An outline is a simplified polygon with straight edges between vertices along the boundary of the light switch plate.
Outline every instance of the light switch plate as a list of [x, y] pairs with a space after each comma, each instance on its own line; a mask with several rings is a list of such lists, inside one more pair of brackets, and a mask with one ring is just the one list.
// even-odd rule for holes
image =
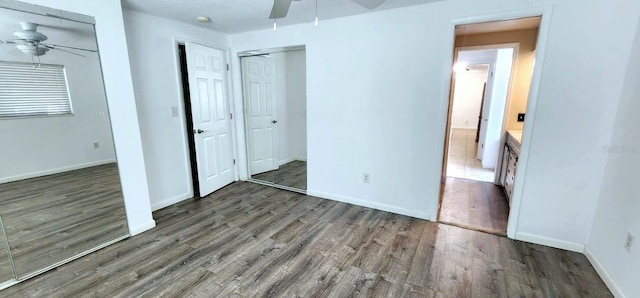
[[171, 109], [171, 116], [174, 117], [178, 117], [179, 115], [178, 107], [176, 106], [172, 106]]

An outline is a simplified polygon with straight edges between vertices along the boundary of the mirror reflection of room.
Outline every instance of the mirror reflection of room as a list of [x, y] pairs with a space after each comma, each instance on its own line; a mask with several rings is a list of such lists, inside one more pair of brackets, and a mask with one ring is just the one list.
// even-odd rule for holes
[[1, 218], [0, 219], [0, 284], [6, 282], [15, 278], [12, 265], [10, 262], [8, 251], [8, 247]]
[[249, 170], [252, 179], [300, 190], [307, 190], [306, 139], [306, 74], [305, 49], [290, 50], [273, 52], [241, 58], [246, 116]]
[[[11, 278], [24, 279], [107, 243], [128, 236], [128, 230], [110, 122], [92, 18], [59, 11], [53, 17], [20, 10], [17, 3], [10, 9], [0, 8], [0, 114], [0, 134], [2, 138], [0, 153], [0, 213], [4, 229], [0, 245], [0, 283], [7, 278], [7, 269]], [[5, 265], [12, 262], [14, 269]]]

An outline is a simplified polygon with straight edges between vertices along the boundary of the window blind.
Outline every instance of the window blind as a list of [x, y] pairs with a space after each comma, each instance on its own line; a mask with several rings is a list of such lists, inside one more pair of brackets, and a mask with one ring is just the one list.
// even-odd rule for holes
[[8, 62], [0, 61], [0, 118], [39, 116], [72, 114], [72, 109], [68, 89], [64, 66], [58, 65], [41, 64], [34, 67], [34, 64], [28, 63]]

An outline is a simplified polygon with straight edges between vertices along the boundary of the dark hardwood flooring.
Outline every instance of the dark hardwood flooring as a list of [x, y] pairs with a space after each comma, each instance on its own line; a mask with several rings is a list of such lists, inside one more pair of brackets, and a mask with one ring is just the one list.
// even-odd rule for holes
[[607, 297], [611, 295], [586, 258], [581, 254], [515, 241], [502, 237], [333, 201], [321, 199], [251, 183], [236, 182], [202, 199], [186, 201], [153, 213], [158, 225], [152, 230], [120, 242], [32, 279], [0, 292], [0, 296], [42, 297], [287, 297]]
[[439, 218], [439, 222], [450, 224], [458, 226], [500, 235], [506, 235], [509, 210], [508, 202], [501, 188], [491, 183], [451, 177], [447, 177], [445, 182]]
[[0, 211], [18, 277], [21, 277], [128, 234], [123, 200], [117, 167], [114, 163], [13, 182], [0, 184]]
[[8, 255], [7, 247], [6, 245], [6, 241], [4, 237], [4, 233], [2, 231], [3, 227], [0, 220], [0, 284], [7, 281], [14, 279], [13, 271], [10, 262]]
[[278, 185], [286, 186], [298, 189], [305, 190], [307, 189], [307, 163], [304, 161], [300, 161], [296, 160], [283, 165], [277, 170], [267, 172], [252, 176], [252, 178], [267, 182], [271, 182]]

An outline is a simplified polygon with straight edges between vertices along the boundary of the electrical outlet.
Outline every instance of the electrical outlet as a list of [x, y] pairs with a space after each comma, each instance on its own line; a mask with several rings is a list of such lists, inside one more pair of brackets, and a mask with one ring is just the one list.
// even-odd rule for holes
[[367, 183], [366, 184], [370, 183], [370, 175], [367, 173], [363, 173], [362, 179], [363, 183]]
[[630, 254], [633, 245], [634, 239], [635, 238], [633, 234], [632, 233], [628, 233], [626, 239], [624, 247]]
[[94, 148], [94, 149], [98, 149], [100, 146], [99, 142], [95, 142], [94, 144], [93, 142]]
[[172, 106], [171, 109], [171, 116], [174, 117], [178, 117], [179, 115], [178, 107], [176, 106]]

